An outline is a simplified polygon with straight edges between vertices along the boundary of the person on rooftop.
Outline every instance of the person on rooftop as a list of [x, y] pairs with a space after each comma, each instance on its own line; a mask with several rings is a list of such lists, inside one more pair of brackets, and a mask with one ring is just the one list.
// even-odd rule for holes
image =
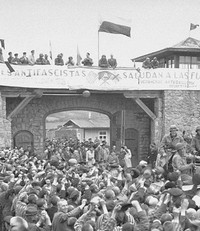
[[109, 65], [105, 55], [102, 55], [101, 59], [99, 61], [99, 67], [106, 68], [108, 68]]
[[63, 66], [64, 64], [64, 62], [61, 54], [58, 54], [56, 59], [55, 60], [55, 65]]
[[87, 52], [86, 57], [82, 62], [83, 65], [86, 66], [92, 66], [93, 65], [93, 61], [91, 57], [90, 59], [90, 53], [88, 53]]
[[24, 65], [28, 65], [29, 63], [29, 61], [26, 55], [26, 52], [23, 52], [23, 55], [20, 59], [21, 64]]
[[35, 64], [40, 65], [45, 65], [46, 63], [45, 58], [44, 60], [44, 55], [42, 53], [38, 56], [40, 57], [37, 59]]
[[9, 54], [8, 61], [10, 64], [11, 64], [14, 58], [11, 51], [10, 53], [9, 51], [8, 56]]
[[65, 65], [70, 66], [74, 66], [75, 64], [73, 60], [73, 57], [71, 55], [68, 59], [68, 60]]
[[112, 53], [110, 57], [112, 58], [108, 59], [108, 63], [109, 67], [115, 69], [117, 66], [117, 60], [114, 58], [113, 57]]
[[159, 67], [159, 62], [155, 56], [151, 62], [151, 65], [153, 69], [155, 69]]
[[142, 67], [146, 69], [151, 69], [152, 65], [149, 57], [148, 56], [144, 62], [143, 61]]
[[34, 65], [36, 61], [35, 58], [34, 53], [35, 55], [35, 51], [33, 50], [32, 49], [31, 54], [28, 58], [29, 62], [30, 65]]

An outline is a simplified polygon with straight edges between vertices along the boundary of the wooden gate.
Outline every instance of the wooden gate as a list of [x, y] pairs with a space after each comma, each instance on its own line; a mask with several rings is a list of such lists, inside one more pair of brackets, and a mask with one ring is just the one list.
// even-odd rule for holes
[[132, 164], [134, 167], [138, 165], [138, 140], [139, 134], [138, 136], [138, 131], [133, 128], [128, 128], [126, 129], [125, 130], [125, 144], [128, 148], [129, 149], [131, 150], [132, 156]]
[[33, 134], [31, 132], [23, 130], [24, 131], [19, 131], [14, 137], [14, 147], [23, 147], [24, 149], [24, 150], [28, 148], [30, 146], [33, 151]]

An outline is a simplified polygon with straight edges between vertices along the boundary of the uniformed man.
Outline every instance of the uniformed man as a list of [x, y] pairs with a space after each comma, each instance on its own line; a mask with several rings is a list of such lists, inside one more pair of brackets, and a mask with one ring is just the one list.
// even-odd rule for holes
[[195, 137], [193, 137], [191, 145], [192, 151], [194, 153], [198, 156], [200, 156], [200, 127], [199, 125], [196, 129], [196, 133]]
[[192, 184], [192, 178], [191, 174], [195, 166], [194, 163], [187, 164], [187, 159], [185, 158], [191, 158], [192, 160], [193, 156], [191, 154], [187, 155], [185, 150], [185, 146], [184, 143], [177, 143], [176, 146], [176, 153], [173, 157], [172, 162], [172, 164], [174, 171], [180, 172], [179, 173], [181, 177], [181, 182], [182, 180], [183, 184]]
[[181, 136], [177, 133], [178, 129], [176, 126], [177, 125], [171, 125], [170, 128], [170, 133], [164, 136], [159, 147], [160, 161], [160, 166], [162, 167], [167, 164], [172, 156], [173, 155], [175, 154], [176, 150], [176, 144], [179, 143], [184, 143], [184, 140], [182, 136]]

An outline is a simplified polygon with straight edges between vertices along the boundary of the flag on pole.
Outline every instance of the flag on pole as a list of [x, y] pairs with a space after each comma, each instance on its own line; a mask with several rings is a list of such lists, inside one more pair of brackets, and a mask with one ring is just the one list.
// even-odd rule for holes
[[198, 26], [199, 28], [199, 24], [196, 24], [190, 23], [190, 30], [193, 30], [197, 28]]
[[75, 65], [80, 66], [81, 64], [81, 62], [82, 58], [80, 54], [79, 47], [77, 45], [77, 64]]
[[5, 44], [4, 39], [0, 39], [1, 47], [5, 49]]
[[103, 32], [117, 34], [121, 34], [126, 36], [131, 37], [131, 31], [130, 20], [124, 19], [120, 17], [111, 17], [113, 18], [101, 19], [100, 22], [99, 32]]

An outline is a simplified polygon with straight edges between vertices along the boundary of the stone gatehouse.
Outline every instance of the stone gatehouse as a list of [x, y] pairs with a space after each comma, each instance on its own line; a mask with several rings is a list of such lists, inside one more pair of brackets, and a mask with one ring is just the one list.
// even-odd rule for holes
[[[122, 135], [126, 145], [132, 149], [133, 157], [133, 161], [136, 163], [147, 155], [149, 150], [149, 144], [153, 141], [159, 142], [166, 131], [168, 133], [168, 127], [172, 124], [176, 124], [179, 128], [181, 133], [184, 130], [189, 133], [194, 132], [195, 128], [200, 122], [200, 91], [139, 91], [117, 92], [99, 92], [91, 91], [90, 97], [86, 98], [81, 95], [72, 95], [48, 94], [49, 90], [43, 89], [40, 94], [37, 89], [30, 92], [29, 89], [9, 88], [4, 89], [3, 86], [1, 90], [0, 141], [1, 147], [15, 145], [20, 140], [26, 144], [31, 141], [35, 152], [39, 155], [44, 149], [46, 131], [45, 124], [46, 117], [51, 114], [57, 112], [75, 110], [86, 110], [98, 112], [106, 114], [110, 119], [110, 130], [111, 136], [110, 145], [116, 145], [119, 149], [122, 144]], [[124, 116], [124, 122], [122, 125], [122, 116]]]

